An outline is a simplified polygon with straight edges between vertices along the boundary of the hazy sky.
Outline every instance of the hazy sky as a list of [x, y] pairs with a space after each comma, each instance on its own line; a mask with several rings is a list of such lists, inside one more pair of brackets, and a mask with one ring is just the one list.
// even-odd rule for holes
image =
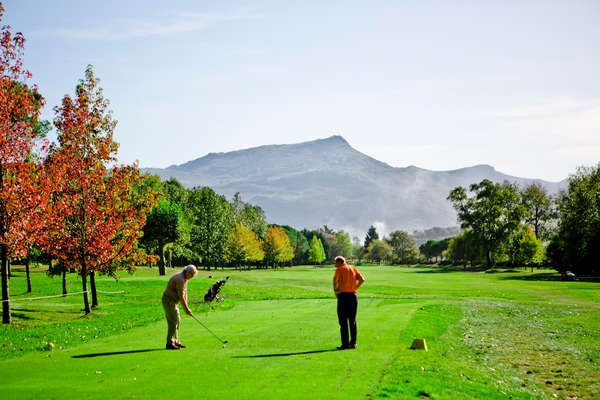
[[564, 178], [579, 165], [593, 165], [600, 161], [600, 1], [479, 1], [175, 1], [4, 0], [5, 14], [2, 23], [26, 34], [25, 64], [48, 101], [44, 116], [53, 119], [53, 109], [65, 94], [72, 93], [87, 64], [92, 64], [118, 121], [116, 139], [120, 144], [120, 160], [128, 163], [139, 160], [141, 166], [163, 167], [191, 160], [211, 152], [228, 151], [268, 144], [294, 143], [341, 134], [355, 149], [397, 167], [412, 165], [435, 170], [453, 169], [484, 163], [508, 174], [556, 181]]

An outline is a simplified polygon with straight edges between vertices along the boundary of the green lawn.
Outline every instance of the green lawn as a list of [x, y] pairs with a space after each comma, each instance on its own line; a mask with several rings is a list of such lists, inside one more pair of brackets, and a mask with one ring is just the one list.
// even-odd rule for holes
[[[367, 281], [359, 293], [358, 350], [335, 351], [339, 336], [334, 299], [331, 292], [332, 268], [299, 267], [282, 270], [202, 272], [190, 282], [188, 291], [195, 314], [218, 335], [229, 341], [225, 348], [189, 316], [182, 316], [181, 339], [189, 348], [178, 351], [163, 351], [166, 329], [160, 299], [167, 277], [158, 277], [156, 269], [140, 268], [134, 276], [124, 275], [118, 282], [104, 276], [97, 279], [99, 290], [124, 294], [99, 294], [100, 306], [89, 316], [82, 315], [82, 295], [12, 303], [14, 325], [0, 327], [0, 392], [3, 398], [62, 398], [79, 395], [89, 398], [162, 398], [179, 395], [185, 398], [244, 399], [313, 399], [414, 398], [461, 399], [600, 398], [600, 282], [560, 282], [552, 272], [468, 273], [437, 268], [424, 268], [360, 266]], [[33, 294], [25, 293], [24, 273], [18, 271], [10, 283], [14, 299], [61, 293], [60, 278], [48, 278], [42, 270], [33, 273]], [[201, 303], [203, 295], [215, 280], [207, 278], [210, 273], [216, 278], [232, 275], [223, 292], [225, 301], [210, 309]], [[426, 338], [429, 352], [408, 349], [415, 337]], [[81, 291], [76, 275], [69, 277], [69, 291]], [[47, 341], [56, 344], [53, 351], [42, 350]]]

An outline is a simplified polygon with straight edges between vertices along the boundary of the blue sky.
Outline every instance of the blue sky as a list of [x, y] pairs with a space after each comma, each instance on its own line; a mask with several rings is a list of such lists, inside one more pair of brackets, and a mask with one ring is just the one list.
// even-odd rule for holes
[[228, 151], [268, 144], [293, 143], [341, 134], [356, 149], [396, 167], [412, 165], [435, 170], [447, 170], [485, 163], [511, 175], [560, 181], [581, 165], [595, 165], [600, 159], [600, 1], [301, 1], [81, 1], [4, 0], [5, 14], [2, 23], [26, 34], [25, 64], [47, 100], [45, 118], [53, 119], [53, 109], [65, 94], [72, 93], [87, 64], [92, 64], [117, 119], [116, 140], [121, 144], [119, 158], [127, 164], [139, 159], [140, 166], [164, 167], [194, 159], [210, 152]]

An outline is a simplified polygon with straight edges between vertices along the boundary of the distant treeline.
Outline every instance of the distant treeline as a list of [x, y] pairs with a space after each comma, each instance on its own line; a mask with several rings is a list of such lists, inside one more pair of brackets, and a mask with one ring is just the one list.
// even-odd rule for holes
[[[139, 245], [146, 253], [159, 255], [158, 263], [160, 274], [164, 273], [164, 267], [194, 263], [206, 269], [217, 268], [260, 268], [332, 262], [336, 256], [341, 255], [352, 261], [401, 264], [407, 264], [419, 261], [421, 254], [413, 236], [402, 230], [395, 231], [380, 239], [375, 227], [371, 226], [363, 241], [342, 230], [337, 231], [325, 225], [321, 228], [299, 230], [287, 225], [268, 224], [262, 207], [244, 202], [238, 192], [229, 200], [208, 187], [184, 188], [174, 177], [164, 182], [156, 175], [147, 175], [135, 190], [141, 193], [154, 192], [159, 194], [158, 204], [147, 214], [147, 219]], [[458, 232], [458, 228], [436, 228], [416, 233], [420, 237], [441, 236]], [[426, 251], [423, 256], [429, 259], [437, 255]]]
[[552, 266], [562, 273], [595, 274], [599, 272], [596, 254], [599, 248], [600, 218], [598, 212], [600, 187], [598, 167], [581, 169], [569, 178], [569, 189], [555, 197], [550, 196], [541, 185], [535, 183], [522, 188], [507, 182], [500, 184], [486, 180], [470, 185], [468, 190], [462, 187], [454, 188], [447, 197], [456, 210], [461, 227], [433, 228], [412, 233], [397, 230], [381, 238], [373, 225], [369, 228], [363, 241], [341, 230], [337, 231], [327, 226], [314, 230], [267, 224], [264, 212], [260, 207], [243, 202], [238, 192], [230, 201], [207, 187], [187, 189], [174, 179], [163, 182], [156, 176], [146, 176], [139, 190], [144, 193], [150, 190], [161, 194], [158, 205], [149, 213], [140, 244], [146, 252], [160, 255], [160, 266], [194, 262], [208, 269], [214, 267], [257, 268], [330, 262], [339, 254], [355, 262], [406, 264], [421, 262], [439, 262], [467, 266], [471, 265], [541, 266]]

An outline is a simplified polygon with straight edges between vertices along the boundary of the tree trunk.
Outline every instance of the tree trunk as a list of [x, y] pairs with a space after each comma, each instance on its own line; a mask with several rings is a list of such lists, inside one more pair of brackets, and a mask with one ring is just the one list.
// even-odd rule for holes
[[1, 270], [2, 297], [3, 320], [3, 324], [10, 324], [11, 322], [9, 298], [9, 292], [8, 269], [7, 248], [6, 244], [0, 244]]
[[486, 251], [486, 264], [487, 268], [490, 268], [491, 266], [491, 252], [488, 248]]
[[98, 305], [97, 294], [96, 290], [95, 277], [95, 271], [91, 271], [89, 275], [90, 275], [90, 284], [92, 295], [92, 307], [97, 307]]
[[66, 297], [67, 295], [66, 275], [66, 268], [65, 268], [62, 273], [62, 289], [63, 297]]
[[159, 275], [163, 276], [166, 275], [165, 267], [164, 252], [164, 245], [161, 240], [160, 242], [159, 240]]
[[87, 287], [87, 271], [84, 263], [81, 273], [83, 290], [84, 308], [85, 313], [88, 314], [91, 312]]
[[172, 250], [170, 247], [168, 254], [168, 267], [171, 268], [172, 268]]
[[25, 261], [26, 272], [27, 286], [27, 292], [30, 293], [32, 292], [30, 275], [29, 260], [29, 258], [26, 258]]

